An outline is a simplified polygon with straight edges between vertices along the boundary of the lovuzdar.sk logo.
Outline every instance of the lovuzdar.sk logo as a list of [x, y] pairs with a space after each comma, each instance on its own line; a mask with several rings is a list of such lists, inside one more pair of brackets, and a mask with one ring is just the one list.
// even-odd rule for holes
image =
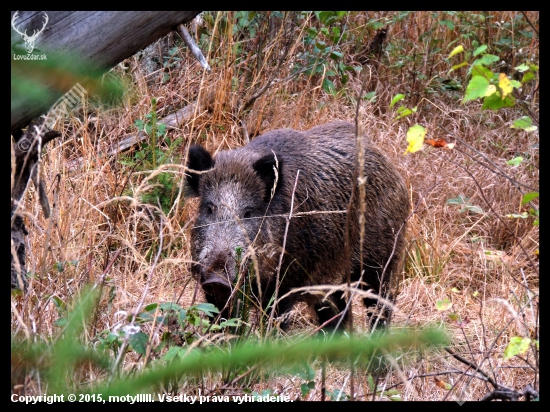
[[48, 14], [44, 12], [44, 17], [43, 24], [41, 29], [34, 29], [32, 35], [27, 34], [27, 28], [23, 31], [21, 30], [20, 25], [16, 23], [17, 19], [20, 17], [17, 10], [13, 16], [11, 21], [12, 27], [22, 38], [25, 43], [25, 48], [27, 52], [27, 55], [22, 55], [14, 54], [14, 60], [43, 60], [47, 59], [45, 54], [39, 55], [32, 55], [33, 49], [34, 51], [36, 41], [39, 35], [44, 31], [49, 20]]

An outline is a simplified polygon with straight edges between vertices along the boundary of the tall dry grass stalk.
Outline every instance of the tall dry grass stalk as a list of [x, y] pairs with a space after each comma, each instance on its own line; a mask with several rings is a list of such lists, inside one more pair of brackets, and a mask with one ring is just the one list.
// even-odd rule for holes
[[[248, 31], [235, 32], [236, 12], [210, 14], [196, 35], [213, 71], [206, 75], [174, 35], [158, 41], [150, 55], [139, 54], [121, 63], [108, 74], [121, 78], [128, 87], [123, 103], [114, 109], [90, 100], [54, 128], [64, 133], [43, 153], [42, 168], [52, 212], [48, 221], [43, 217], [34, 187], [30, 184], [21, 210], [29, 231], [27, 268], [31, 273], [28, 294], [12, 296], [12, 334], [34, 340], [46, 339], [59, 333], [58, 319], [87, 283], [100, 284], [103, 291], [92, 326], [88, 326], [86, 338], [92, 346], [101, 331], [119, 329], [142, 303], [175, 302], [185, 307], [204, 300], [190, 273], [189, 230], [197, 205], [182, 194], [186, 150], [191, 142], [199, 142], [212, 152], [239, 147], [262, 132], [281, 127], [304, 129], [335, 119], [354, 120], [361, 79], [353, 73], [344, 87], [336, 77], [337, 92], [327, 93], [321, 86], [330, 73], [326, 70], [315, 75], [295, 74], [295, 66], [309, 49], [303, 45], [309, 27], [320, 26], [312, 14], [300, 20], [295, 13], [259, 13], [256, 18], [257, 35], [250, 39]], [[510, 129], [510, 122], [523, 114], [518, 106], [496, 112], [480, 110], [480, 103], [459, 104], [465, 88], [456, 91], [446, 87], [453, 78], [466, 85], [465, 68], [449, 74], [448, 53], [459, 43], [471, 51], [474, 40], [502, 50], [503, 71], [531, 59], [538, 64], [538, 36], [520, 37], [522, 47], [511, 50], [497, 44], [497, 40], [532, 30], [520, 12], [476, 12], [487, 20], [465, 13], [449, 14], [426, 12], [351, 12], [338, 25], [348, 33], [337, 45], [347, 65], [357, 65], [379, 22], [389, 28], [385, 51], [369, 77], [364, 92], [376, 92], [376, 99], [363, 101], [359, 109], [360, 129], [398, 165], [409, 186], [411, 204], [416, 208], [409, 220], [406, 266], [400, 278], [393, 328], [444, 322], [455, 334], [451, 349], [476, 364], [502, 385], [520, 390], [529, 384], [538, 386], [538, 357], [531, 348], [524, 356], [503, 360], [503, 351], [512, 336], [538, 338], [538, 262], [539, 230], [530, 219], [510, 219], [503, 216], [523, 211], [522, 193], [538, 189], [538, 134]], [[378, 376], [359, 369], [354, 376], [356, 400], [389, 399], [382, 393], [373, 394], [370, 379], [375, 378], [380, 388], [397, 389], [403, 400], [477, 400], [491, 389], [472, 370], [451, 356], [427, 353], [413, 360], [392, 359], [386, 373]], [[149, 170], [131, 156], [144, 148], [138, 146], [123, 154], [110, 154], [120, 140], [137, 133], [134, 121], [145, 118], [155, 97], [159, 120], [190, 104], [197, 104], [193, 117], [179, 126], [167, 130], [169, 139], [184, 138], [157, 170]], [[466, 142], [449, 151], [431, 148], [404, 157], [406, 130], [415, 123], [423, 124], [432, 138]], [[178, 200], [167, 212], [158, 204], [143, 202], [143, 195], [151, 192], [164, 172], [173, 177], [173, 198]], [[300, 379], [275, 377], [235, 382], [236, 387], [246, 381], [256, 391], [269, 388], [300, 398]], [[349, 370], [327, 365], [326, 389], [349, 391]], [[407, 106], [419, 105], [416, 114], [397, 122], [388, 104], [397, 93], [405, 93]], [[39, 378], [31, 373], [23, 377], [12, 374], [12, 384], [27, 394], [43, 393]], [[293, 334], [316, 328], [303, 311], [295, 311]], [[532, 112], [538, 115], [538, 89], [530, 85], [521, 91]], [[364, 310], [355, 300], [352, 305], [355, 329], [366, 329]], [[143, 325], [154, 346], [159, 344], [164, 330], [159, 324]], [[127, 370], [144, 367], [144, 359], [128, 354], [122, 367]], [[453, 308], [444, 313], [436, 310], [436, 302], [448, 298]], [[81, 380], [105, 379], [92, 369], [82, 373]], [[214, 379], [203, 382], [203, 390], [214, 390], [224, 385]], [[520, 154], [525, 160], [519, 167], [510, 167], [505, 162]], [[320, 384], [308, 393], [306, 400], [321, 399]], [[446, 202], [459, 196], [467, 200], [467, 209]], [[526, 12], [527, 17], [538, 28], [538, 12]], [[500, 168], [506, 176], [489, 171], [490, 162]], [[168, 153], [167, 143], [159, 140], [161, 152]], [[439, 380], [452, 385], [452, 391], [441, 387]], [[169, 62], [167, 49], [178, 48]], [[192, 383], [175, 391], [193, 391]], [[145, 59], [160, 62], [146, 68]], [[213, 35], [201, 39], [201, 30]]]

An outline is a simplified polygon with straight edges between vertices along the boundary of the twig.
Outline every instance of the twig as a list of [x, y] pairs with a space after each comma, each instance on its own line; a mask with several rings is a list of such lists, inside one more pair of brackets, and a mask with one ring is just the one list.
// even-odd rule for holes
[[[286, 220], [285, 230], [283, 239], [282, 248], [277, 267], [276, 272], [276, 282], [275, 287], [274, 302], [278, 301], [277, 300], [279, 290], [280, 272], [284, 256], [286, 245], [288, 230], [292, 216], [295, 194], [296, 189], [300, 172], [299, 169], [296, 174], [295, 182], [292, 193], [290, 209]], [[274, 304], [270, 314], [267, 329], [268, 333], [270, 331], [273, 323], [274, 316], [276, 309], [276, 305]]]
[[[495, 391], [499, 391], [503, 390], [511, 392], [514, 392], [514, 390], [503, 385], [497, 383], [484, 372], [480, 369], [484, 361], [488, 359], [490, 354], [499, 340], [503, 332], [516, 320], [517, 315], [516, 317], [512, 317], [496, 336], [492, 344], [487, 351], [487, 353], [484, 357], [479, 363], [480, 364], [475, 364], [465, 359], [448, 348], [446, 346], [445, 350], [454, 357], [454, 358], [472, 368], [486, 377], [488, 382], [495, 388]], [[530, 305], [531, 298], [517, 313], [522, 313], [524, 309]], [[462, 374], [465, 375], [466, 371]]]
[[539, 397], [539, 392], [533, 389], [531, 385], [527, 385], [521, 393], [517, 391], [509, 389], [502, 389], [496, 390], [484, 396], [480, 401], [490, 401], [494, 399], [497, 399], [513, 401], [519, 401], [519, 397], [524, 397], [526, 401], [530, 401], [532, 397]]
[[538, 36], [539, 36], [539, 32], [538, 31], [535, 27], [531, 22], [524, 11], [520, 11], [528, 23], [532, 28], [537, 35]]
[[489, 383], [496, 389], [497, 389], [501, 386], [500, 385], [496, 383], [493, 379], [482, 370], [481, 370], [479, 366], [469, 361], [458, 354], [451, 349], [447, 347], [443, 349], [456, 359], [462, 363], [463, 363], [471, 368], [477, 373], [479, 373], [484, 376]]
[[187, 29], [182, 23], [178, 27], [180, 35], [181, 35], [184, 41], [189, 48], [193, 56], [197, 59], [204, 69], [210, 73], [211, 69], [206, 60], [201, 50], [196, 44], [194, 40]]

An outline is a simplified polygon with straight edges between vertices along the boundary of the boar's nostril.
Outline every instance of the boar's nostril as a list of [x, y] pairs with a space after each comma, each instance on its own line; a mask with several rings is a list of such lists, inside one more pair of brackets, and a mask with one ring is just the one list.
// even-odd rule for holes
[[226, 269], [226, 265], [225, 260], [217, 260], [209, 267], [209, 271], [225, 274], [227, 270]]
[[231, 269], [227, 266], [229, 260], [227, 256], [220, 252], [212, 262], [201, 274], [201, 284], [204, 289], [209, 289], [206, 293], [215, 294], [215, 290], [210, 290], [211, 289], [225, 288], [230, 290]]

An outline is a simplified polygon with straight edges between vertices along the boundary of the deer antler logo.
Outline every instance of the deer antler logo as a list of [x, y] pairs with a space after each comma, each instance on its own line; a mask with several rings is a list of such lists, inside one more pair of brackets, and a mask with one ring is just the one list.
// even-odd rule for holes
[[45, 16], [43, 27], [39, 30], [34, 30], [33, 34], [30, 36], [27, 35], [27, 31], [21, 32], [15, 24], [18, 17], [18, 11], [16, 11], [12, 18], [12, 26], [15, 31], [21, 35], [26, 44], [26, 49], [28, 54], [32, 53], [34, 49], [36, 40], [39, 34], [43, 32], [49, 20], [48, 14], [44, 13], [44, 18]]

